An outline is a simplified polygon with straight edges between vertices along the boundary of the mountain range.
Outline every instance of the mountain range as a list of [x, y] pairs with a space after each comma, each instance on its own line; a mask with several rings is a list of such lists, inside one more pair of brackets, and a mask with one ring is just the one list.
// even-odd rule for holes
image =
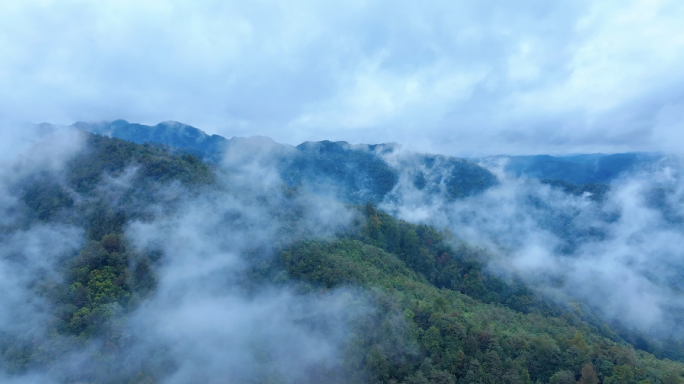
[[[412, 180], [418, 189], [438, 190], [440, 185], [445, 187], [446, 197], [456, 198], [475, 194], [496, 184], [496, 179], [491, 172], [481, 166], [482, 162], [490, 164], [503, 161], [505, 172], [518, 177], [523, 176], [549, 181], [556, 180], [573, 185], [565, 188], [575, 189], [582, 184], [609, 184], [625, 173], [644, 168], [662, 158], [659, 153], [581, 154], [562, 156], [539, 155], [529, 156], [514, 156], [500, 155], [468, 160], [448, 156], [412, 153], [400, 150], [398, 144], [354, 145], [344, 142], [305, 142], [295, 147], [277, 143], [265, 137], [242, 138], [238, 137], [227, 139], [218, 135], [209, 135], [197, 128], [174, 121], [163, 122], [153, 126], [130, 123], [124, 120], [94, 123], [76, 122], [72, 127], [140, 144], [150, 143], [166, 146], [174, 152], [192, 154], [210, 163], [218, 163], [232, 152], [247, 148], [257, 149], [252, 159], [260, 153], [260, 161], [269, 161], [277, 165], [279, 172], [288, 184], [296, 185], [304, 181], [323, 189], [333, 184], [335, 191], [342, 187], [342, 195], [347, 201], [358, 204], [368, 202], [379, 203], [398, 181], [398, 168], [413, 167]], [[580, 187], [582, 191], [591, 187]]]
[[110, 123], [75, 123], [72, 129], [41, 129], [0, 166], [0, 307], [0, 381], [11, 383], [83, 383], [138, 384], [201, 382], [458, 384], [464, 383], [557, 384], [684, 384], [684, 308], [681, 304], [684, 266], [678, 258], [681, 196], [675, 176], [630, 179], [627, 174], [660, 162], [658, 154], [467, 158], [409, 152], [394, 144], [365, 145], [326, 141], [287, 145], [262, 137], [227, 139], [172, 121], [152, 127], [118, 121]]

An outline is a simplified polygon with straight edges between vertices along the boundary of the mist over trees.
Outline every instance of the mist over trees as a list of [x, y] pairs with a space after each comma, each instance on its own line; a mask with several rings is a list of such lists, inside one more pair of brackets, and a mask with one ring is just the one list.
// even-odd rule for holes
[[235, 138], [228, 140], [176, 123], [163, 123], [154, 128], [120, 122], [95, 126], [74, 125], [104, 134], [124, 132], [128, 141], [65, 127], [36, 126], [0, 159], [0, 288], [0, 381], [12, 383], [323, 383], [684, 383], [682, 244], [682, 168], [677, 159], [653, 155], [616, 165], [603, 157], [579, 159], [596, 162], [605, 179], [584, 179], [590, 168], [553, 165], [553, 174], [510, 171], [515, 159], [492, 158], [475, 161], [403, 151], [398, 145], [352, 145], [341, 142], [308, 142], [296, 147], [278, 144], [267, 138]]

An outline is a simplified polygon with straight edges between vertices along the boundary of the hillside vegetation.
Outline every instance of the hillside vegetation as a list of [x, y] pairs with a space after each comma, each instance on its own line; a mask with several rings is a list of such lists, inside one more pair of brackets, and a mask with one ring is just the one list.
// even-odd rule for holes
[[333, 241], [312, 241], [300, 243], [281, 253], [279, 262], [294, 281], [305, 282], [307, 289], [329, 289], [345, 285], [360, 286], [369, 290], [377, 306], [374, 313], [358, 321], [358, 330], [349, 347], [345, 368], [352, 381], [422, 383], [586, 383], [680, 383], [684, 378], [684, 364], [661, 360], [624, 342], [605, 325], [599, 329], [582, 320], [575, 309], [546, 301], [521, 284], [506, 282], [484, 272], [476, 254], [482, 251], [463, 245], [459, 248], [448, 247], [443, 235], [431, 227], [413, 225], [393, 218], [366, 205], [364, 210], [366, 219], [359, 234]]
[[[353, 213], [351, 226], [329, 237], [313, 238], [314, 231], [306, 230], [308, 201], [300, 179], [323, 171], [353, 186], [359, 176], [340, 165], [350, 155], [355, 166], [366, 165], [366, 177], [384, 180], [374, 193], [383, 194], [393, 181], [391, 170], [361, 152], [351, 152], [338, 144], [325, 142], [305, 151], [317, 151], [315, 165], [294, 162], [289, 176], [294, 182], [275, 187], [282, 198], [268, 212], [270, 219], [281, 223], [270, 245], [254, 241], [243, 254], [244, 270], [225, 279], [248, 297], [265, 286], [294, 290], [299, 295], [321, 297], [327, 292], [344, 291], [360, 299], [345, 309], [348, 332], [335, 363], [313, 367], [306, 375], [308, 382], [389, 383], [634, 383], [669, 384], [684, 383], [684, 364], [636, 349], [608, 326], [578, 306], [551, 301], [519, 281], [508, 281], [491, 274], [482, 264], [488, 252], [456, 241], [454, 235], [427, 225], [416, 225], [396, 219], [367, 204], [347, 207]], [[63, 383], [162, 383], [184, 363], [175, 359], [166, 346], [145, 354], [136, 349], [138, 336], [127, 331], [131, 317], [158, 291], [159, 271], [168, 260], [164, 252], [135, 248], [126, 236], [126, 229], [134, 220], [145, 224], [174, 210], [183, 202], [206, 191], [239, 193], [238, 180], [229, 172], [209, 166], [190, 154], [174, 155], [167, 150], [89, 134], [86, 147], [71, 160], [62, 174], [34, 173], [17, 182], [16, 193], [22, 203], [17, 220], [0, 228], [4, 243], [21, 230], [49, 225], [78, 227], [84, 232], [81, 248], [57, 261], [56, 274], [35, 275], [27, 288], [43, 301], [39, 320], [46, 331], [29, 333], [0, 328], [0, 369], [13, 379], [44, 373]], [[272, 357], [266, 352], [258, 358], [264, 369], [247, 383], [286, 383], [286, 378], [269, 372]], [[253, 225], [237, 213], [224, 219], [235, 227]], [[254, 200], [267, 207], [272, 196], [257, 196]], [[321, 327], [314, 318], [301, 321], [311, 328]], [[658, 355], [676, 358], [676, 348], [669, 352], [661, 350]], [[22, 264], [22, 258], [15, 255], [8, 262]], [[78, 363], [63, 360], [68, 356], [77, 356]]]

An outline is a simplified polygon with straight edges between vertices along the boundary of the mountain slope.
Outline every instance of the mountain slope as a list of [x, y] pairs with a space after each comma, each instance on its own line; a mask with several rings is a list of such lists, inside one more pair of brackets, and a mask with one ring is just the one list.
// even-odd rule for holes
[[344, 372], [355, 382], [452, 383], [545, 383], [586, 382], [593, 375], [604, 383], [680, 383], [684, 378], [684, 365], [658, 359], [627, 344], [604, 325], [601, 330], [581, 320], [574, 308], [547, 302], [523, 285], [510, 284], [484, 272], [477, 259], [477, 250], [464, 245], [461, 249], [452, 249], [441, 234], [430, 227], [413, 225], [394, 219], [368, 206], [364, 210], [367, 219], [358, 235], [332, 241], [298, 243], [282, 252], [276, 263], [287, 271], [292, 280], [309, 283], [309, 289], [328, 289], [351, 284], [371, 289], [378, 308], [357, 323], [358, 329], [345, 357]]
[[[0, 200], [1, 204], [12, 204], [0, 230], [0, 283], [7, 293], [0, 300], [0, 379], [10, 382], [58, 382], [146, 383], [181, 382], [311, 383], [321, 382], [490, 383], [572, 382], [597, 378], [603, 383], [683, 383], [684, 364], [660, 359], [630, 346], [605, 324], [588, 322], [578, 308], [550, 301], [520, 282], [502, 280], [482, 267], [486, 252], [463, 243], [455, 248], [449, 234], [430, 227], [397, 220], [371, 206], [352, 207], [279, 181], [265, 182], [262, 175], [278, 169], [278, 162], [258, 171], [252, 158], [233, 158], [229, 168], [207, 166], [192, 155], [177, 155], [160, 148], [89, 134], [63, 168], [29, 168], [12, 179], [7, 193], [16, 198]], [[307, 158], [321, 152], [324, 159], [352, 151], [360, 165], [367, 158], [339, 143], [322, 143], [303, 148]], [[324, 161], [321, 169], [302, 168], [302, 179], [321, 172], [343, 179], [347, 170], [329, 169]], [[249, 142], [237, 142], [238, 148], [249, 149]], [[283, 151], [300, 151], [275, 145]]]
[[192, 154], [207, 161], [216, 162], [220, 160], [227, 141], [224, 137], [216, 135], [208, 135], [203, 131], [191, 126], [172, 121], [163, 122], [153, 126], [130, 123], [124, 120], [117, 120], [112, 122], [91, 123], [79, 122], [72, 125], [73, 127], [94, 133], [108, 136], [140, 144], [149, 143], [157, 143], [180, 149], [185, 152]]
[[[141, 144], [152, 143], [168, 146], [173, 150], [192, 154], [211, 163], [226, 161], [228, 166], [233, 166], [232, 159], [238, 159], [242, 167], [247, 158], [252, 162], [274, 165], [284, 180], [292, 187], [304, 185], [321, 193], [334, 193], [336, 197], [353, 204], [378, 203], [396, 186], [401, 172], [408, 170], [414, 173], [413, 177], [422, 189], [437, 190], [444, 184], [447, 198], [458, 198], [481, 192], [496, 183], [496, 178], [487, 170], [470, 161], [446, 156], [408, 153], [395, 164], [388, 164], [388, 158], [396, 158], [397, 146], [389, 144], [371, 145], [351, 145], [345, 142], [306, 142], [294, 147], [277, 143], [264, 137], [243, 138], [235, 137], [229, 140], [217, 135], [210, 136], [196, 128], [176, 122], [165, 122], [153, 127], [118, 120], [113, 122], [93, 123], [78, 122], [74, 124], [76, 128]], [[427, 172], [439, 177], [426, 177]]]
[[662, 157], [661, 155], [653, 153], [624, 153], [611, 155], [597, 154], [588, 154], [557, 157], [547, 155], [525, 156], [496, 156], [491, 159], [504, 159], [508, 162], [505, 167], [506, 172], [519, 176], [524, 175], [530, 177], [542, 179], [556, 179], [575, 184], [585, 184], [598, 183], [609, 184], [621, 175], [648, 165]]

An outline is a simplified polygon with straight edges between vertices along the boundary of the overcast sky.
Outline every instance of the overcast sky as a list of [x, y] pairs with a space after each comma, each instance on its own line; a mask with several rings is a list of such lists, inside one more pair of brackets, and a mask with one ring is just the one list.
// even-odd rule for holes
[[138, 1], [66, 1], [0, 0], [0, 118], [6, 122], [24, 121], [69, 124], [78, 121], [122, 120], [150, 124], [173, 119], [225, 137], [267, 135], [280, 142], [295, 144], [308, 140], [343, 140], [355, 143], [397, 142], [411, 149], [457, 155], [649, 151], [678, 151], [684, 142], [684, 1], [493, 0], [473, 1], [292, 1]]

